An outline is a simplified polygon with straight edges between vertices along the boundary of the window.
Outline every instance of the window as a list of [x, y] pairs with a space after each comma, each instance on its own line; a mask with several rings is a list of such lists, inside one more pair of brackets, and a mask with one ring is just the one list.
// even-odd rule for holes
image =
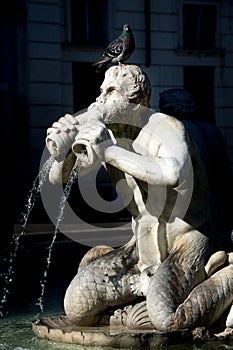
[[183, 30], [183, 49], [196, 50], [214, 50], [216, 45], [216, 5], [200, 4], [183, 4], [182, 10]]
[[108, 4], [108, 0], [98, 0], [98, 2], [91, 0], [71, 0], [71, 30], [72, 44], [79, 46], [88, 46], [92, 45], [97, 46], [105, 46], [107, 43], [107, 25], [106, 20], [108, 17], [107, 12]]
[[214, 67], [206, 66], [185, 66], [183, 70], [184, 82], [184, 88], [191, 93], [196, 102], [197, 107], [197, 111], [199, 119], [200, 119], [213, 124], [215, 123], [214, 108], [214, 98], [213, 94], [214, 80]]

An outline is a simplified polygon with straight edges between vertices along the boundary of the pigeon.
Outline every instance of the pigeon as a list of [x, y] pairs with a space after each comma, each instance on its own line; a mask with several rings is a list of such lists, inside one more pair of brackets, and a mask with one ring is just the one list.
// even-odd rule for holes
[[120, 36], [111, 42], [105, 49], [102, 56], [94, 63], [91, 65], [96, 66], [97, 66], [96, 73], [100, 72], [107, 66], [112, 63], [124, 64], [125, 61], [130, 57], [133, 52], [135, 48], [135, 42], [133, 33], [131, 28], [128, 24], [124, 24], [122, 31]]

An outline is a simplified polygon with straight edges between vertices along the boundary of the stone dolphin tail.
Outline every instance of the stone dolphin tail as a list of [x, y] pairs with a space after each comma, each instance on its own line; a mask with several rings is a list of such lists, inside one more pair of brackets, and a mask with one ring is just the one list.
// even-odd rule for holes
[[[68, 319], [77, 325], [92, 325], [97, 324], [108, 307], [127, 305], [133, 302], [134, 305], [121, 311], [117, 308], [110, 320], [111, 325], [118, 326], [128, 326], [132, 328], [153, 328], [160, 331], [169, 331], [187, 328], [193, 329], [199, 326], [210, 326], [223, 315], [233, 302], [233, 265], [229, 264], [216, 272], [214, 268], [216, 262], [212, 261], [212, 269], [213, 275], [207, 279], [203, 256], [199, 255], [193, 247], [197, 246], [199, 250], [203, 244], [203, 237], [197, 235], [190, 245], [190, 238], [179, 249], [179, 242], [169, 256], [155, 271], [151, 278], [144, 302], [137, 302], [137, 295], [133, 292], [135, 288], [130, 277], [136, 276], [140, 277], [140, 273], [137, 267], [137, 257], [133, 241], [124, 246], [97, 257], [84, 266], [80, 266], [78, 272], [67, 289], [64, 301], [64, 306]], [[224, 256], [221, 264], [224, 264], [226, 260]], [[219, 260], [215, 267], [219, 268]]]
[[207, 266], [212, 264], [211, 270], [213, 274], [219, 266], [221, 257], [221, 264], [224, 265], [227, 255], [222, 252], [217, 252], [211, 256], [206, 266], [203, 265], [203, 261], [200, 253], [203, 246], [203, 237], [197, 233], [197, 236], [185, 241], [178, 242], [177, 247], [172, 250], [168, 258], [159, 266], [151, 280], [150, 286], [147, 295], [147, 308], [150, 319], [155, 328], [162, 331], [167, 330], [190, 328], [192, 329], [202, 326], [210, 327], [229, 307], [232, 303], [233, 299], [233, 265], [230, 264], [208, 278], [207, 279], [206, 272]]
[[71, 282], [66, 291], [64, 302], [64, 306], [66, 314], [71, 321], [75, 324], [86, 325], [92, 325], [98, 323], [103, 313], [108, 307], [112, 307], [132, 302], [137, 298], [131, 290], [129, 282], [129, 277], [139, 272], [137, 265], [138, 259], [134, 239], [123, 247], [113, 250], [110, 249], [106, 254], [98, 256], [98, 252], [93, 260], [90, 256], [94, 254], [93, 250], [100, 250], [98, 247], [92, 248], [88, 254], [88, 259], [84, 257], [85, 260], [91, 260], [87, 263], [83, 264], [81, 263], [77, 274]]

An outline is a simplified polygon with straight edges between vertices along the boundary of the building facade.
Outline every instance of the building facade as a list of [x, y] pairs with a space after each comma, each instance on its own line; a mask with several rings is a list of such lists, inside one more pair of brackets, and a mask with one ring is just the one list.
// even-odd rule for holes
[[[6, 165], [1, 184], [2, 195], [9, 199], [17, 193], [21, 196], [22, 187], [30, 188], [30, 184], [38, 172], [42, 153], [45, 147], [46, 130], [55, 121], [66, 113], [74, 113], [88, 106], [98, 96], [100, 84], [105, 75], [95, 73], [91, 65], [102, 53], [105, 46], [119, 34], [124, 23], [129, 23], [133, 30], [136, 43], [136, 48], [128, 63], [139, 65], [148, 75], [152, 85], [151, 107], [158, 111], [159, 93], [167, 89], [184, 87], [192, 93], [196, 100], [203, 119], [218, 126], [222, 132], [226, 143], [231, 165], [233, 170], [233, 2], [229, 0], [26, 0], [16, 1], [10, 0], [1, 14], [1, 71], [0, 82], [2, 126], [3, 130], [2, 149], [6, 149], [3, 156], [3, 161]], [[10, 142], [15, 150], [11, 153], [7, 151]]]

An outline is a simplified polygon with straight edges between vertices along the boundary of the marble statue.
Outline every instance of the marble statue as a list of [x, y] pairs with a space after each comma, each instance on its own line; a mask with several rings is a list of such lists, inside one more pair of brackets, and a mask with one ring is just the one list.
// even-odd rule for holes
[[92, 326], [100, 324], [167, 331], [189, 328], [203, 327], [210, 328], [224, 317], [225, 327], [233, 327], [233, 313], [230, 309], [233, 301], [233, 271], [230, 234], [227, 238], [213, 231], [209, 221], [210, 213], [210, 205], [208, 193], [208, 176], [200, 154], [201, 150], [191, 130], [180, 120], [172, 116], [152, 110], [150, 106], [151, 85], [147, 76], [137, 65], [111, 66], [106, 72], [99, 97], [90, 105], [86, 111], [76, 116], [67, 114], [52, 125], [47, 132], [46, 145], [55, 159], [49, 177], [52, 184], [65, 183], [77, 159], [81, 162], [80, 176], [84, 176], [98, 164], [102, 164], [110, 175], [114, 186], [121, 180], [121, 186], [117, 187], [126, 206], [132, 217], [132, 238], [128, 243], [118, 248], [99, 246], [92, 248], [83, 258], [77, 272], [66, 291], [64, 299], [64, 308], [67, 319], [73, 324], [81, 326]]

